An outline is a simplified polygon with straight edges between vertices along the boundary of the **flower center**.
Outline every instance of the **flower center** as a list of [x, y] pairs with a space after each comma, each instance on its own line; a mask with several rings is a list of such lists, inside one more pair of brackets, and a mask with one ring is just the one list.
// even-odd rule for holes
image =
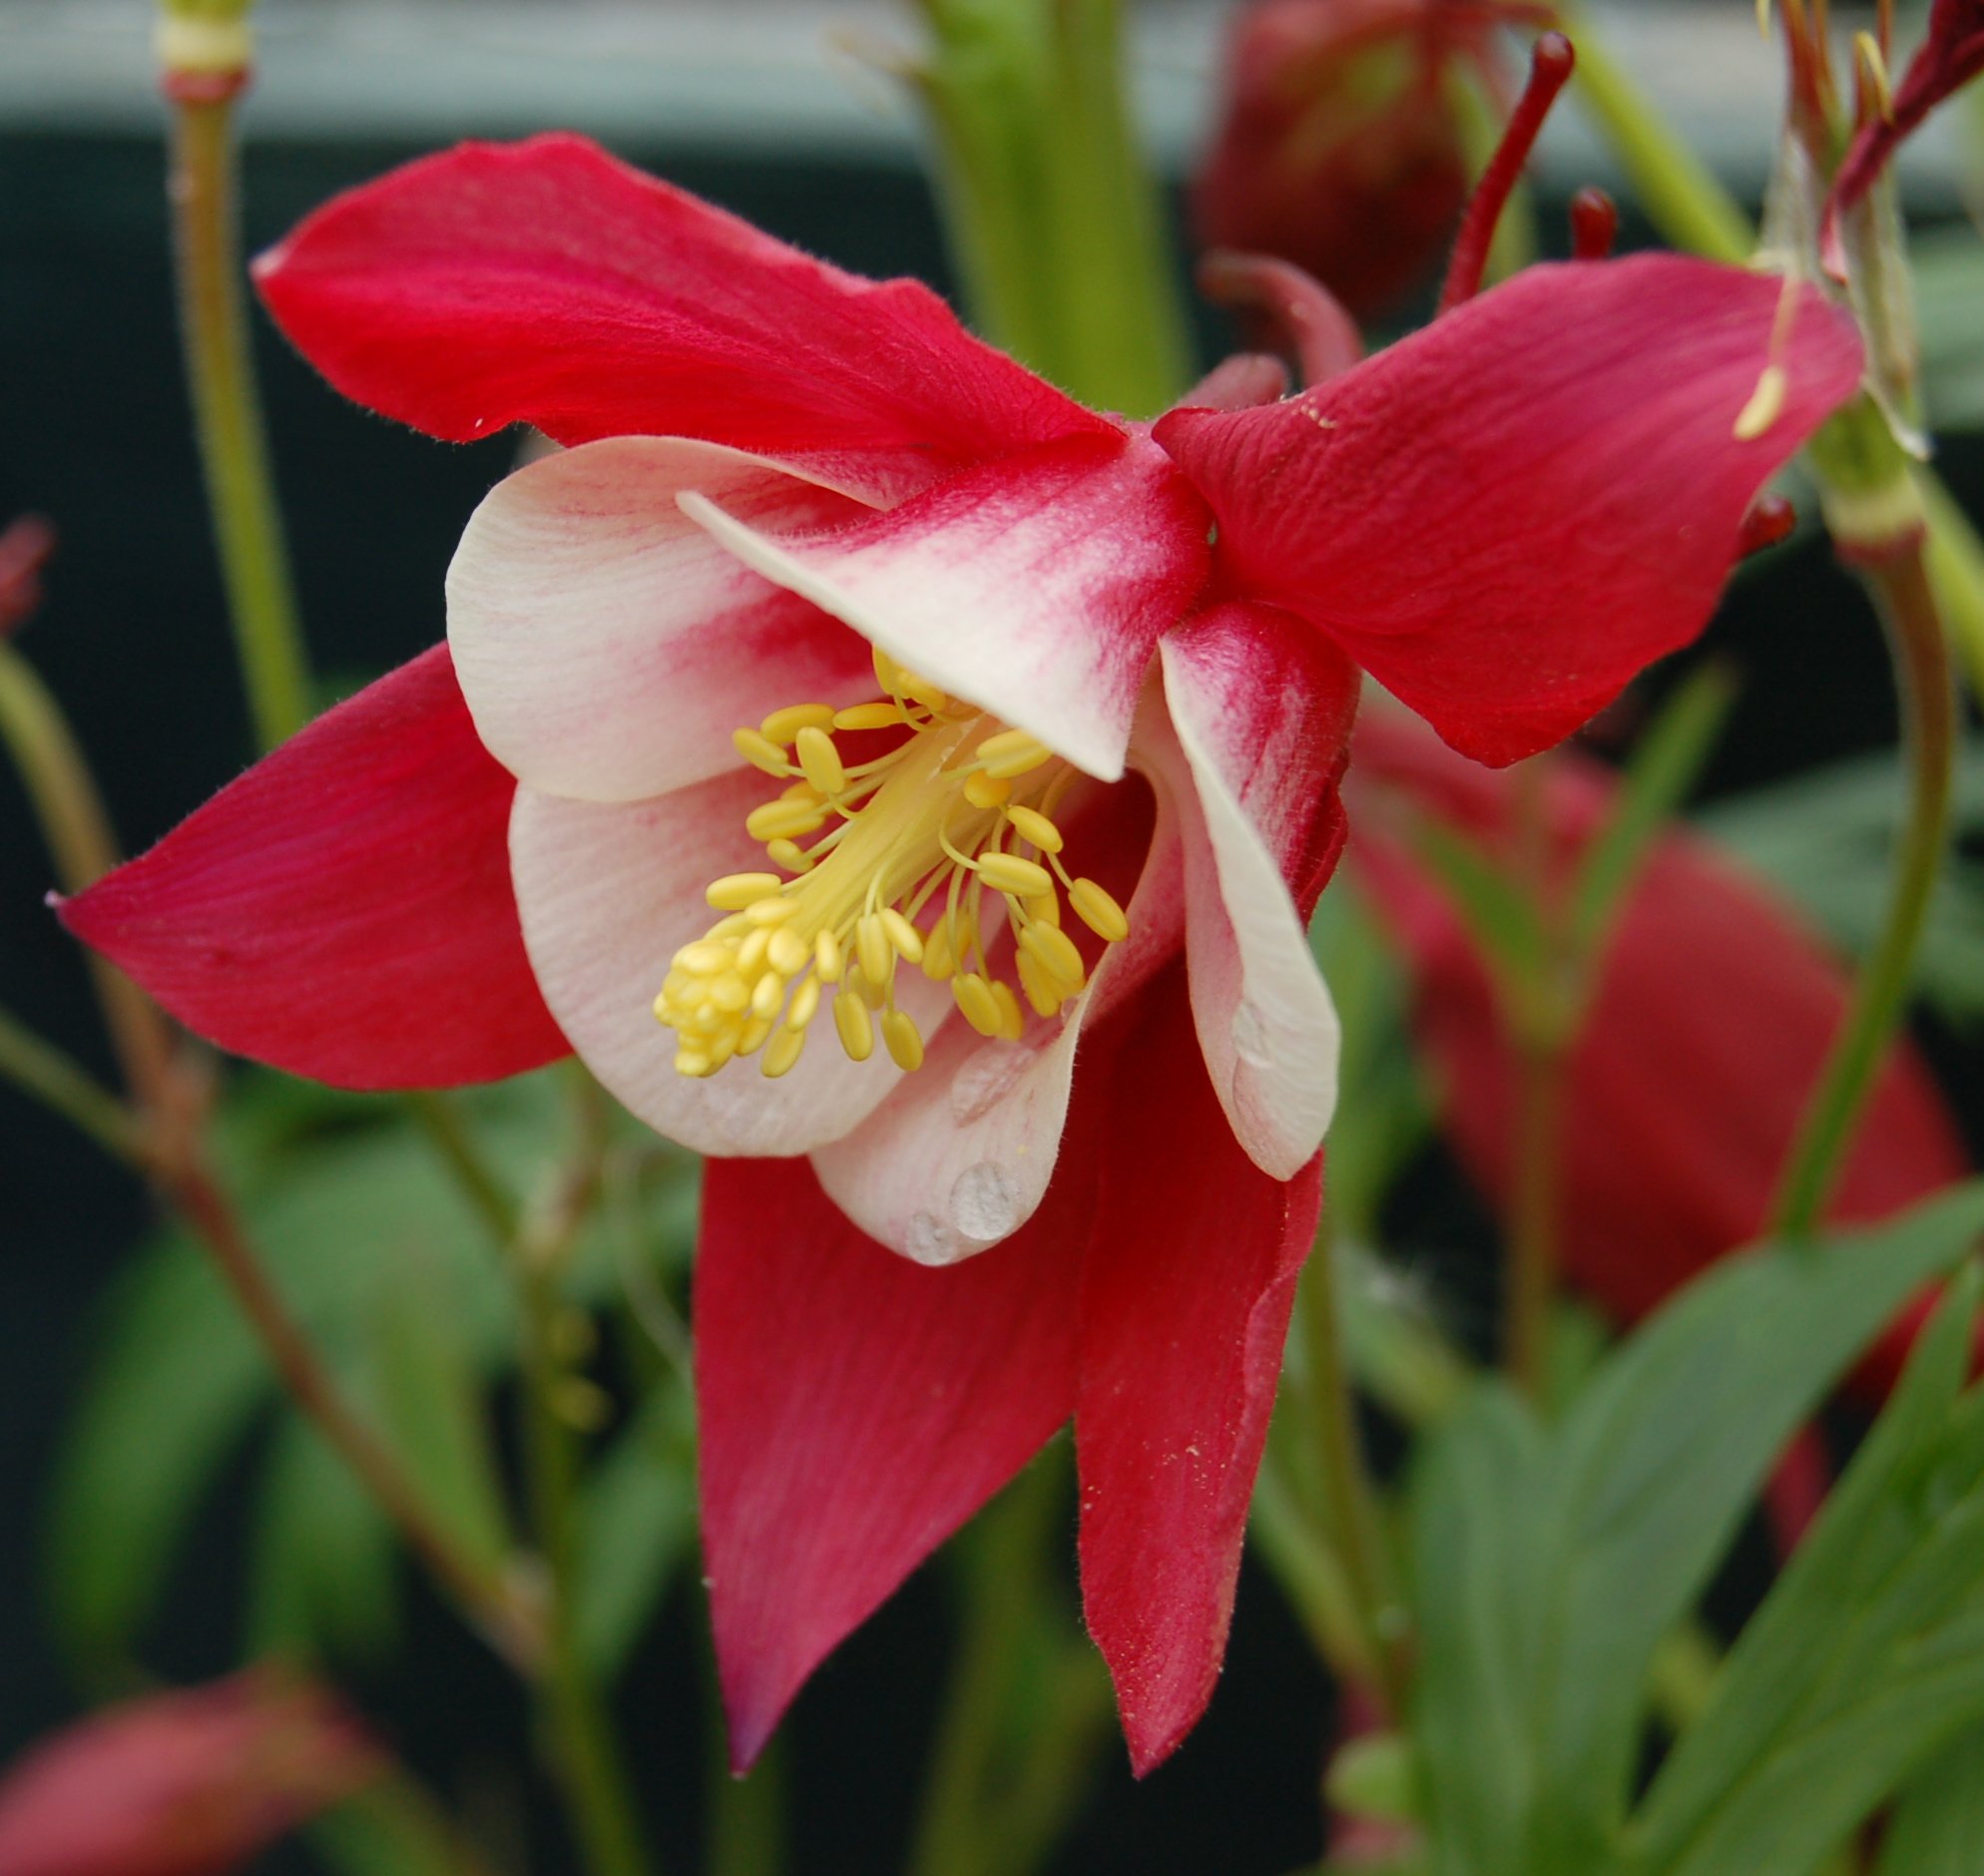
[[[1089, 971], [1081, 948], [1063, 927], [1063, 895], [1079, 922], [1107, 945], [1128, 935], [1128, 917], [1095, 880], [1071, 876], [1061, 857], [1065, 836], [1053, 817], [1080, 772], [1032, 736], [946, 695], [876, 650], [874, 668], [884, 696], [840, 710], [818, 703], [791, 705], [733, 735], [741, 756], [787, 786], [745, 818], [776, 871], [728, 874], [709, 885], [707, 902], [726, 915], [674, 957], [654, 1008], [659, 1021], [678, 1033], [677, 1071], [700, 1078], [762, 1050], [761, 1073], [775, 1079], [795, 1066], [821, 1004], [828, 1002], [839, 1045], [852, 1061], [868, 1060], [878, 1038], [902, 1070], [921, 1066], [924, 1040], [895, 997], [897, 966], [918, 967], [929, 980], [948, 983], [962, 1016], [983, 1037], [1018, 1040], [1025, 1022], [1022, 1002], [1047, 1019], [1084, 988]], [[1002, 925], [1012, 933], [1011, 984], [989, 962]], [[850, 742], [903, 731], [880, 753], [850, 761]]]

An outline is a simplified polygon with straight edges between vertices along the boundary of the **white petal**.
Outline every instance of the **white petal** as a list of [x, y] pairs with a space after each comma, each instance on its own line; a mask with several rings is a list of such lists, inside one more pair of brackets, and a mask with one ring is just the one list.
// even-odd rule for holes
[[[804, 1153], [853, 1131], [903, 1077], [880, 1049], [866, 1064], [851, 1063], [838, 1047], [829, 1014], [822, 1012], [797, 1067], [778, 1081], [762, 1078], [755, 1059], [730, 1065], [708, 1080], [683, 1077], [674, 1069], [675, 1040], [650, 1011], [673, 953], [722, 917], [704, 902], [704, 888], [719, 874], [762, 868], [762, 856], [742, 827], [744, 814], [769, 792], [764, 778], [744, 770], [652, 801], [590, 804], [519, 787], [511, 822], [511, 870], [532, 970], [559, 1025], [592, 1072], [628, 1108], [662, 1134], [702, 1153], [731, 1156], [783, 1156]], [[903, 974], [903, 1002], [928, 1035], [948, 1007], [948, 995], [913, 972]]]
[[1153, 734], [1155, 760], [1184, 770], [1188, 969], [1195, 1020], [1213, 1086], [1244, 1151], [1271, 1177], [1290, 1178], [1318, 1150], [1334, 1107], [1340, 1037], [1338, 1022], [1283, 870], [1298, 865], [1302, 830], [1332, 788], [1347, 718], [1337, 702], [1354, 680], [1329, 662], [1313, 670], [1276, 634], [1254, 634], [1243, 607], [1228, 607], [1163, 644], [1164, 687], [1178, 753], [1168, 762]]
[[1157, 637], [1183, 616], [1203, 577], [1208, 557], [1205, 514], [1161, 453], [1140, 440], [1105, 451], [1088, 441], [1047, 446], [959, 473], [883, 515], [865, 514], [810, 537], [753, 518], [705, 494], [680, 497], [684, 511], [745, 564], [844, 621], [911, 670], [1039, 738], [1093, 776], [1112, 781], [1122, 774], [1129, 730]]
[[736, 766], [730, 731], [792, 702], [850, 703], [874, 694], [869, 648], [804, 600], [746, 569], [686, 519], [676, 498], [697, 489], [759, 526], [807, 528], [869, 512], [856, 503], [746, 454], [681, 439], [629, 437], [594, 442], [529, 463], [497, 486], [472, 515], [448, 574], [448, 633], [457, 676], [484, 744], [529, 787], [584, 799], [622, 801], [654, 797]]

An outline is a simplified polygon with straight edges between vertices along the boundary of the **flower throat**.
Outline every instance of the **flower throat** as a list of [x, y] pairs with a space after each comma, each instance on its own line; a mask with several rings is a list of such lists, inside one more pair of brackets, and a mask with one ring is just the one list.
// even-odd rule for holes
[[[741, 756], [787, 786], [745, 818], [776, 871], [727, 874], [707, 888], [708, 904], [725, 914], [703, 937], [676, 952], [653, 1011], [678, 1036], [677, 1071], [700, 1078], [761, 1051], [760, 1073], [775, 1079], [797, 1064], [822, 1003], [828, 1001], [839, 1046], [855, 1062], [870, 1058], [878, 1038], [900, 1069], [920, 1067], [925, 1047], [914, 1019], [895, 1002], [898, 965], [949, 985], [962, 1017], [983, 1037], [1019, 1040], [1025, 1019], [1021, 1000], [1046, 1019], [1083, 990], [1089, 972], [1080, 947], [1063, 927], [1063, 901], [1105, 945], [1128, 935], [1128, 917], [1095, 880], [1071, 876], [1061, 857], [1065, 837], [1053, 817], [1079, 772], [1032, 736], [948, 696], [876, 650], [873, 662], [883, 697], [840, 709], [818, 704], [791, 704], [733, 734]], [[883, 754], [849, 764], [835, 733], [908, 731]], [[1013, 984], [996, 974], [989, 960], [1002, 924], [1011, 931]]]

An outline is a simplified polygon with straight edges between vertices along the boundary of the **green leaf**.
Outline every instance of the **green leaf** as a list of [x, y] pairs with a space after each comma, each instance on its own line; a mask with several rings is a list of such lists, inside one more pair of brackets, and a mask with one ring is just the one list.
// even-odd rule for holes
[[1884, 1831], [1877, 1876], [1975, 1876], [1984, 1865], [1984, 1724], [1966, 1729], [1921, 1763], [1909, 1777]]
[[251, 1561], [247, 1652], [251, 1658], [272, 1653], [292, 1658], [376, 1658], [392, 1641], [399, 1616], [393, 1535], [387, 1520], [341, 1458], [329, 1448], [311, 1424], [291, 1414], [277, 1426], [263, 1470]]
[[617, 1675], [676, 1572], [690, 1559], [695, 1537], [694, 1431], [692, 1402], [687, 1387], [670, 1375], [650, 1393], [638, 1415], [585, 1479], [579, 1506], [575, 1603], [576, 1643], [594, 1684], [608, 1684]]
[[1527, 986], [1540, 980], [1550, 963], [1550, 947], [1538, 909], [1520, 885], [1475, 841], [1440, 823], [1428, 820], [1414, 828], [1414, 845], [1420, 857], [1452, 898], [1456, 911], [1501, 984], [1505, 1002], [1513, 1002]]
[[1967, 1184], [1873, 1230], [1834, 1234], [1809, 1249], [1755, 1251], [1728, 1261], [1673, 1299], [1603, 1365], [1562, 1424], [1548, 1429], [1501, 1383], [1488, 1383], [1427, 1445], [1412, 1491], [1414, 1590], [1423, 1642], [1421, 1696], [1414, 1720], [1442, 1871], [1594, 1872], [1608, 1867], [1640, 1745], [1648, 1670], [1657, 1643], [1694, 1603], [1783, 1442], [1857, 1353], [1919, 1284], [1956, 1264], [1984, 1226], [1984, 1183]]
[[1808, 1868], [1878, 1807], [1905, 1775], [1958, 1730], [1984, 1717], [1984, 1390], [1958, 1398], [1968, 1367], [1984, 1273], [1973, 1265], [1958, 1278], [1874, 1430], [1731, 1655], [1709, 1707], [1677, 1745], [1646, 1800], [1634, 1830], [1634, 1870], [1670, 1876], [1731, 1876], [1757, 1868]]
[[1588, 958], [1602, 945], [1613, 920], [1657, 836], [1693, 788], [1715, 746], [1736, 696], [1736, 681], [1726, 666], [1712, 662], [1697, 669], [1666, 702], [1627, 763], [1609, 820], [1583, 856], [1572, 893], [1571, 933], [1574, 956]]

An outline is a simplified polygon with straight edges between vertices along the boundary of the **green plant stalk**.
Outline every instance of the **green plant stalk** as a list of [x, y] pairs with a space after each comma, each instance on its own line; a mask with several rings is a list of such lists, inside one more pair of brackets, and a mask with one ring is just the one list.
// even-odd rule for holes
[[988, 336], [1081, 399], [1135, 415], [1153, 415], [1180, 394], [1190, 374], [1186, 327], [1157, 193], [1136, 144], [1123, 89], [1121, 0], [921, 0], [932, 42], [928, 59], [911, 73], [933, 131], [941, 208], [975, 322]]
[[1335, 1246], [1326, 1211], [1317, 1242], [1298, 1288], [1310, 1412], [1317, 1444], [1315, 1458], [1337, 1552], [1378, 1678], [1378, 1690], [1392, 1716], [1405, 1713], [1411, 1689], [1405, 1602], [1394, 1588], [1374, 1491], [1365, 1466], [1340, 1317]]
[[532, 1530], [546, 1569], [545, 1645], [537, 1686], [551, 1755], [590, 1876], [647, 1876], [655, 1867], [605, 1705], [582, 1660], [574, 1618], [579, 1456], [574, 1430], [560, 1408], [569, 1378], [558, 1344], [557, 1325], [562, 1310], [557, 1278], [597, 1189], [604, 1137], [597, 1087], [587, 1079], [573, 1080], [581, 1138], [548, 1210], [527, 1218], [513, 1244], [520, 1299], [524, 1486]]
[[1952, 643], [1963, 664], [1972, 695], [1984, 700], [1984, 545], [1970, 519], [1937, 478], [1918, 469], [1915, 478], [1928, 525], [1927, 572]]
[[[0, 737], [18, 769], [51, 854], [62, 891], [79, 893], [118, 865], [119, 851], [94, 778], [59, 705], [33, 669], [13, 646], [0, 640]], [[98, 1000], [125, 1080], [143, 1107], [156, 1115], [169, 1111], [176, 1082], [173, 1035], [166, 1020], [135, 983], [93, 951], [88, 959]]]
[[144, 1165], [145, 1151], [142, 1129], [123, 1103], [64, 1053], [41, 1039], [8, 1013], [0, 1009], [0, 1076], [95, 1140], [113, 1156], [136, 1168]]
[[1919, 540], [1910, 540], [1856, 566], [1880, 613], [1894, 660], [1901, 712], [1901, 734], [1909, 778], [1909, 798], [1886, 916], [1877, 942], [1863, 962], [1849, 1007], [1791, 1151], [1771, 1212], [1771, 1230], [1785, 1237], [1803, 1236], [1815, 1225], [1842, 1170], [1844, 1154], [1906, 1001], [1917, 950], [1947, 847], [1957, 719], [1949, 654]]
[[300, 728], [311, 715], [307, 671], [251, 366], [239, 245], [233, 99], [172, 101], [170, 195], [185, 360], [223, 575], [255, 735], [261, 748], [270, 748]]

